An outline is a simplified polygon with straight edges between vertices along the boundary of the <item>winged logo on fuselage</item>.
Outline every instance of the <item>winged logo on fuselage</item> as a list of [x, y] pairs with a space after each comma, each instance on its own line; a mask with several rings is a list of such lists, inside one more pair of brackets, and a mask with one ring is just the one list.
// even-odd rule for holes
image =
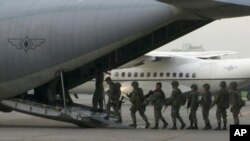
[[16, 49], [25, 50], [23, 51], [28, 52], [29, 50], [33, 50], [37, 48], [38, 47], [42, 46], [46, 41], [45, 39], [39, 39], [35, 38], [31, 39], [27, 36], [24, 37], [26, 38], [10, 38], [8, 39], [8, 43], [12, 46], [18, 48]]

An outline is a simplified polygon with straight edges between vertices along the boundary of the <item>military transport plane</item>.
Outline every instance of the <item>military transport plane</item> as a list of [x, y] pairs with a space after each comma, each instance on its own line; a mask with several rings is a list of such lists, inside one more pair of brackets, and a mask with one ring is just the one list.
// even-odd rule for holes
[[[68, 90], [94, 78], [95, 71], [100, 70], [105, 71], [114, 69], [142, 55], [217, 19], [236, 17], [250, 15], [250, 1], [246, 0], [135, 0], [31, 0], [0, 0], [0, 97], [2, 105], [1, 110], [13, 109], [21, 112], [47, 118], [74, 123], [82, 126], [103, 127], [108, 127], [114, 124], [101, 120], [104, 113], [96, 114], [96, 117], [92, 115], [88, 107], [74, 104], [68, 95]], [[61, 101], [56, 102], [46, 100], [56, 93], [60, 95]], [[31, 89], [35, 90], [33, 97], [19, 96]], [[61, 108], [55, 108], [56, 103]], [[47, 104], [53, 107], [48, 108]]]

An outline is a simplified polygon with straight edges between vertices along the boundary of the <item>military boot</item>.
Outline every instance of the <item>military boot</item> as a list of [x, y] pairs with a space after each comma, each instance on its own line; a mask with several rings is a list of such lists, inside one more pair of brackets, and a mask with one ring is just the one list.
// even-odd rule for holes
[[193, 129], [193, 122], [190, 122], [190, 126], [185, 129]]
[[163, 124], [164, 124], [162, 128], [163, 129], [165, 129], [168, 125], [168, 123], [164, 120], [163, 119]]
[[145, 127], [145, 129], [149, 128], [150, 126], [150, 124], [147, 120]]
[[198, 128], [198, 127], [197, 123], [194, 123], [194, 127], [191, 129], [197, 130]]
[[205, 130], [208, 130], [208, 124], [207, 122], [204, 128], [201, 129]]
[[221, 130], [221, 123], [218, 123], [218, 127], [213, 130]]
[[109, 116], [108, 115], [104, 117], [105, 120], [109, 120]]
[[208, 130], [212, 129], [212, 127], [209, 121], [208, 126]]
[[159, 129], [159, 124], [157, 123], [155, 123], [155, 126], [151, 129]]
[[177, 130], [177, 128], [176, 123], [174, 123], [172, 128], [169, 129], [173, 130]]
[[181, 128], [179, 129], [184, 129], [186, 125], [182, 120], [181, 124]]
[[134, 122], [133, 124], [129, 124], [129, 127], [134, 128], [138, 127], [136, 126], [138, 125]]

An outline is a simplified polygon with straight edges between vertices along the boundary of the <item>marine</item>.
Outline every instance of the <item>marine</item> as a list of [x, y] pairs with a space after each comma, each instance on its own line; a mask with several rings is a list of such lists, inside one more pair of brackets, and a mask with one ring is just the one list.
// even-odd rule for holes
[[206, 83], [206, 84], [203, 85], [204, 93], [203, 93], [199, 103], [202, 108], [202, 113], [205, 124], [205, 128], [204, 126], [203, 130], [207, 130], [212, 129], [212, 127], [210, 123], [209, 117], [209, 113], [212, 102], [212, 95], [210, 91], [210, 85]]
[[181, 100], [182, 93], [180, 89], [178, 88], [179, 84], [177, 81], [172, 81], [171, 86], [172, 84], [173, 91], [172, 89], [172, 93], [169, 99], [169, 105], [171, 105], [171, 115], [173, 123], [173, 127], [170, 129], [175, 130], [177, 129], [176, 123], [176, 119], [178, 119], [181, 124], [181, 128], [179, 129], [184, 129], [186, 125], [183, 121], [182, 117], [181, 117], [179, 112], [181, 105], [182, 105]]
[[223, 120], [224, 126], [223, 126], [223, 130], [227, 130], [227, 111], [226, 111], [229, 107], [229, 97], [230, 93], [229, 92], [226, 88], [227, 88], [226, 82], [225, 81], [221, 81], [220, 85], [220, 89], [217, 93], [214, 98], [214, 100], [211, 106], [211, 109], [215, 104], [217, 105], [216, 114], [217, 121], [218, 125], [215, 129], [216, 130], [220, 130], [222, 129], [221, 126], [221, 117]]
[[151, 129], [159, 129], [159, 121], [160, 119], [163, 123], [163, 125], [162, 129], [165, 129], [166, 128], [168, 124], [162, 115], [161, 111], [164, 104], [165, 96], [164, 92], [162, 90], [162, 83], [158, 82], [156, 84], [156, 88], [152, 93], [152, 94], [149, 98], [151, 102], [154, 107], [155, 124], [155, 126]]
[[133, 81], [131, 84], [132, 88], [133, 86], [133, 91], [128, 95], [127, 96], [129, 97], [130, 101], [132, 104], [131, 108], [130, 108], [132, 120], [133, 120], [133, 124], [131, 124], [128, 126], [135, 128], [137, 127], [136, 116], [136, 112], [139, 111], [139, 113], [142, 118], [145, 122], [146, 123], [145, 128], [149, 128], [150, 124], [148, 121], [146, 114], [145, 116], [146, 105], [144, 103], [144, 96], [143, 91], [140, 87], [139, 89], [139, 85], [137, 81]]
[[190, 126], [186, 129], [198, 129], [197, 117], [196, 113], [199, 106], [199, 99], [198, 86], [196, 84], [192, 84], [194, 85], [191, 85], [191, 89], [192, 89], [190, 93], [189, 92], [188, 100], [187, 109], [191, 108], [190, 109], [189, 118], [190, 122]]
[[239, 125], [240, 121], [239, 120], [239, 116], [241, 108], [245, 105], [244, 101], [241, 98], [241, 96], [237, 88], [237, 83], [234, 81], [230, 83], [230, 107], [231, 105], [230, 111], [231, 111], [233, 116], [234, 122], [235, 125]]
[[120, 84], [118, 83], [114, 83], [110, 77], [107, 77], [105, 80], [109, 86], [108, 97], [109, 97], [107, 105], [107, 116], [104, 118], [108, 120], [110, 116], [110, 111], [112, 106], [114, 110], [114, 115], [118, 117], [118, 121], [117, 122], [121, 123], [122, 121], [121, 110], [120, 112], [119, 103], [121, 101], [119, 101], [121, 93], [120, 88]]
[[103, 109], [104, 92], [104, 88], [103, 84], [104, 78], [104, 73], [100, 71], [99, 70], [96, 74], [95, 89], [95, 93], [94, 91], [92, 102], [94, 111], [96, 111], [98, 108], [99, 105], [99, 110], [102, 111]]

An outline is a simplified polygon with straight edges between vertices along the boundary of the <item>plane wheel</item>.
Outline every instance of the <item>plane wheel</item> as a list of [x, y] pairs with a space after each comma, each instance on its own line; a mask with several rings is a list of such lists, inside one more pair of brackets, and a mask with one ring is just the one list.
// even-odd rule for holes
[[247, 98], [250, 102], [250, 93], [248, 93]]

